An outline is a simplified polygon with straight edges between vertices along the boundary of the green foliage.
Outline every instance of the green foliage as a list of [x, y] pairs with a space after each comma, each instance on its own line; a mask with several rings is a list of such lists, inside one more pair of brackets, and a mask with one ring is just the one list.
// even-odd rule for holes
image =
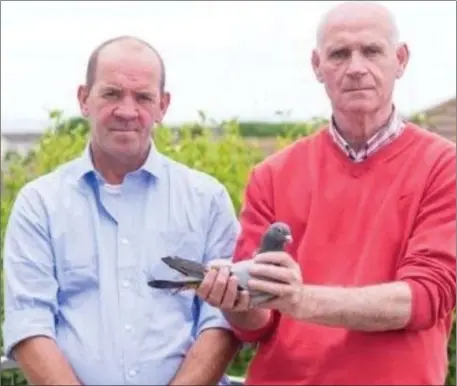
[[296, 133], [304, 136], [309, 134], [313, 129], [313, 125], [307, 122], [303, 123], [298, 123], [294, 122], [286, 124], [282, 122], [276, 123], [254, 122], [240, 122], [240, 135], [247, 137], [254, 137], [261, 138], [268, 137], [283, 136], [290, 135], [292, 130]]
[[[263, 151], [248, 141], [245, 137], [276, 137], [276, 148], [281, 148], [298, 137], [310, 134], [326, 120], [318, 119], [302, 123], [286, 123], [270, 124], [251, 122], [238, 123], [234, 120], [218, 123], [208, 121], [204, 113], [200, 111], [200, 121], [195, 123], [176, 128], [161, 126], [156, 129], [155, 142], [158, 149], [171, 158], [212, 175], [226, 186], [238, 213], [241, 207], [243, 190], [249, 173], [252, 167], [266, 156]], [[1, 246], [3, 254], [4, 233], [13, 202], [19, 190], [28, 182], [43, 174], [50, 172], [60, 165], [78, 156], [83, 150], [87, 142], [89, 125], [86, 120], [80, 117], [64, 119], [61, 111], [55, 110], [50, 113], [52, 124], [39, 143], [38, 148], [26, 155], [11, 154], [2, 167], [7, 170], [3, 173], [1, 204]], [[253, 353], [252, 349], [246, 347], [236, 357], [229, 370], [230, 375], [243, 376]], [[448, 349], [450, 357], [449, 375], [446, 384], [455, 386], [455, 325]], [[26, 384], [20, 371], [9, 371], [2, 374], [2, 385], [22, 385]], [[2, 272], [0, 311], [3, 316], [3, 270]], [[416, 117], [422, 124], [424, 117]]]
[[446, 385], [457, 385], [456, 372], [456, 342], [457, 336], [456, 327], [457, 329], [456, 322], [456, 313], [454, 310], [454, 316], [452, 330], [449, 342], [447, 348], [448, 356], [449, 360], [448, 371], [446, 381]]

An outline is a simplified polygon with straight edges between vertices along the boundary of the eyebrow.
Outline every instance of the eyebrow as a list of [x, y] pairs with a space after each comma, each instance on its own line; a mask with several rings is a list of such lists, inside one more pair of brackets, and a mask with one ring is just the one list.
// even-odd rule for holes
[[[346, 43], [335, 43], [337, 44], [330, 45], [324, 48], [326, 53], [331, 53], [337, 51], [346, 50], [351, 49], [350, 45]], [[361, 44], [362, 48], [374, 48], [381, 49], [381, 50], [385, 49], [385, 44], [383, 44], [379, 42], [368, 42], [370, 43], [365, 43]]]
[[[100, 86], [100, 90], [103, 92], [110, 91], [114, 91], [121, 92], [124, 90], [120, 87], [115, 85], [107, 85], [105, 84]], [[148, 95], [149, 95], [153, 96], [157, 94], [153, 91], [149, 90], [142, 88], [144, 89], [134, 90], [132, 91], [137, 94]]]
[[100, 87], [100, 91], [121, 91], [123, 90], [119, 87], [112, 85], [101, 85]]

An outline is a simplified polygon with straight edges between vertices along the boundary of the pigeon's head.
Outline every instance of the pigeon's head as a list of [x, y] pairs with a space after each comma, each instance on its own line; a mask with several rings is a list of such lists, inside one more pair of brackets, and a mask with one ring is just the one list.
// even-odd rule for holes
[[269, 236], [278, 240], [283, 241], [286, 243], [292, 242], [292, 236], [290, 228], [288, 225], [282, 222], [275, 222], [269, 227], [268, 232]]
[[263, 238], [261, 247], [261, 251], [265, 252], [270, 251], [284, 251], [286, 244], [292, 242], [292, 236], [290, 228], [288, 225], [282, 222], [275, 222], [269, 227]]

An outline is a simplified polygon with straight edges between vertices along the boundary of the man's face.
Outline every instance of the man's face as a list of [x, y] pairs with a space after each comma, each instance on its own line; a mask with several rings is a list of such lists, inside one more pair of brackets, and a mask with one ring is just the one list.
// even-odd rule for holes
[[105, 48], [100, 54], [98, 61], [94, 84], [90, 92], [83, 85], [78, 92], [78, 97], [83, 115], [90, 120], [92, 131], [92, 136], [96, 149], [112, 157], [127, 161], [144, 156], [149, 146], [152, 126], [157, 122], [161, 122], [169, 104], [169, 94], [161, 93], [160, 86], [161, 72], [160, 63], [155, 53], [146, 48], [140, 49], [125, 49], [125, 45], [113, 45]]
[[394, 85], [396, 79], [402, 76], [408, 57], [408, 51], [405, 45], [397, 46], [392, 40], [391, 25], [381, 17], [377, 18], [370, 14], [353, 14], [351, 18], [344, 15], [333, 17], [323, 29], [320, 48], [313, 53], [313, 67], [319, 81], [323, 83], [334, 109], [347, 112], [371, 113], [390, 103]]

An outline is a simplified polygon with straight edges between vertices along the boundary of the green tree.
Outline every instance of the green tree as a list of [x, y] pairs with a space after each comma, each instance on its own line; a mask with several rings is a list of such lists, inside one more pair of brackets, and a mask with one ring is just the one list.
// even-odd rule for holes
[[[178, 161], [214, 176], [227, 187], [237, 212], [241, 209], [243, 191], [251, 168], [263, 159], [264, 153], [245, 138], [246, 130], [235, 119], [218, 123], [207, 119], [204, 113], [200, 112], [199, 122], [172, 129], [163, 125], [158, 127], [155, 137], [155, 143], [160, 151]], [[4, 234], [12, 205], [19, 190], [28, 182], [46, 173], [50, 172], [60, 165], [78, 156], [83, 150], [88, 138], [88, 125], [86, 120], [75, 116], [65, 120], [61, 111], [56, 110], [49, 113], [52, 120], [49, 130], [42, 137], [37, 149], [24, 156], [16, 154], [9, 160], [7, 172], [2, 174], [1, 219], [0, 229], [2, 258]], [[309, 122], [297, 123], [283, 122], [275, 126], [274, 130], [267, 124], [269, 135], [276, 138], [276, 147], [280, 149], [299, 137], [309, 135], [326, 120], [317, 118]], [[252, 348], [246, 347], [237, 355], [229, 370], [230, 375], [243, 376], [254, 352]], [[448, 348], [450, 360], [446, 385], [456, 385], [455, 372], [455, 322]], [[18, 371], [2, 372], [2, 385], [25, 385], [24, 376]], [[0, 310], [3, 320], [3, 270], [1, 276]], [[424, 117], [418, 116], [416, 120], [425, 125]], [[256, 128], [250, 131], [256, 133], [262, 129]], [[241, 130], [245, 130], [244, 136]], [[262, 126], [259, 122], [258, 127]]]

